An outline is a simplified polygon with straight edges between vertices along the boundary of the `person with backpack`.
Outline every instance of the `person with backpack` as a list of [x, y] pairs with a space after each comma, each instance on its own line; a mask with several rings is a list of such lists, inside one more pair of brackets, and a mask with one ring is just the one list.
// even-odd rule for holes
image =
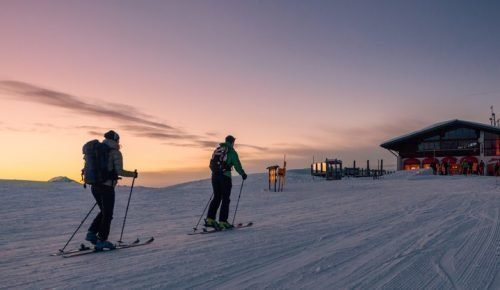
[[[114, 205], [115, 201], [115, 187], [118, 182], [118, 176], [138, 178], [137, 170], [133, 171], [128, 171], [123, 169], [123, 159], [119, 143], [120, 137], [115, 131], [111, 130], [104, 134], [105, 139], [99, 144], [101, 149], [94, 155], [100, 155], [103, 160], [102, 165], [96, 165], [91, 169], [87, 168], [88, 161], [86, 158], [86, 167], [84, 170], [91, 171], [97, 171], [95, 174], [102, 176], [91, 183], [91, 190], [92, 194], [95, 199], [100, 211], [93, 221], [89, 228], [85, 239], [95, 245], [96, 250], [111, 249], [115, 248], [114, 244], [107, 240], [110, 230], [111, 222], [113, 218]], [[86, 153], [86, 149], [84, 145], [84, 154]], [[86, 172], [86, 176], [90, 174], [90, 172]]]
[[[243, 169], [237, 153], [234, 148], [235, 138], [229, 134], [225, 139], [225, 143], [220, 143], [219, 147], [213, 153], [209, 166], [212, 172], [212, 176], [213, 198], [210, 204], [205, 222], [205, 227], [212, 227], [218, 229], [226, 229], [234, 227], [228, 221], [230, 198], [232, 186], [231, 170], [234, 167], [237, 172], [242, 176], [243, 180], [247, 180], [247, 175]], [[219, 222], [216, 221], [216, 214], [220, 205]]]

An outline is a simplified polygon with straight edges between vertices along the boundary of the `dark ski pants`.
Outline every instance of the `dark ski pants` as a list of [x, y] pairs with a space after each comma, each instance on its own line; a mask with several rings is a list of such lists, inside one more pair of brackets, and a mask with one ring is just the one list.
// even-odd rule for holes
[[90, 188], [100, 210], [99, 214], [96, 216], [88, 230], [97, 234], [101, 240], [107, 240], [109, 235], [111, 222], [113, 218], [113, 214], [115, 199], [115, 192], [114, 187], [105, 185], [94, 185]]
[[217, 211], [220, 205], [219, 221], [227, 222], [229, 213], [229, 208], [231, 191], [232, 187], [232, 178], [222, 174], [213, 174], [212, 177], [212, 184], [214, 196], [212, 200], [208, 211], [207, 218], [215, 219]]

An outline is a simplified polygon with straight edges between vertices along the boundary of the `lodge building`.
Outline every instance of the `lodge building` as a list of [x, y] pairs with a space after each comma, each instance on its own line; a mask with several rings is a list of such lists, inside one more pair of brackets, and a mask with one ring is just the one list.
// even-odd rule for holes
[[494, 175], [495, 166], [500, 160], [500, 128], [494, 126], [461, 120], [456, 119], [435, 124], [426, 128], [413, 132], [404, 135], [384, 142], [380, 146], [388, 150], [397, 157], [397, 170], [408, 170], [431, 167], [431, 164], [446, 165], [449, 169], [450, 174], [456, 174], [461, 172], [461, 164], [465, 161], [471, 165], [471, 173], [478, 173], [481, 164], [484, 164], [484, 173], [488, 175]]

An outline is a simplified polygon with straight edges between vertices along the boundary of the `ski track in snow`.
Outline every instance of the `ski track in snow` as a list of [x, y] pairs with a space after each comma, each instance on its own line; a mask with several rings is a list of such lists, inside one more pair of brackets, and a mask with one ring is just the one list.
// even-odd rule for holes
[[[433, 176], [423, 172], [401, 172], [376, 180], [364, 178], [327, 181], [290, 171], [284, 193], [267, 192], [266, 174], [251, 175], [245, 184], [235, 222], [255, 221], [254, 227], [206, 235], [189, 236], [211, 194], [210, 180], [202, 180], [160, 189], [138, 187], [134, 189], [124, 234], [124, 240], [156, 238], [151, 245], [111, 252], [68, 258], [49, 256], [63, 246], [93, 205], [90, 190], [74, 184], [0, 180], [0, 193], [3, 197], [0, 209], [0, 289], [107, 289], [185, 289], [483, 289], [500, 289], [499, 261], [500, 257], [500, 186], [494, 177]], [[119, 238], [129, 191], [129, 187], [118, 187], [114, 217], [110, 238], [115, 240]], [[93, 212], [67, 248], [76, 248], [82, 242], [88, 226], [97, 212]], [[234, 177], [230, 220], [232, 219], [240, 188], [239, 177]]]

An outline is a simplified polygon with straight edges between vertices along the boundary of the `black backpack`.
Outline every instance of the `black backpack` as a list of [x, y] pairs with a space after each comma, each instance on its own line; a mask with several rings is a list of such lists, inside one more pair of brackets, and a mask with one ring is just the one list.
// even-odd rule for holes
[[212, 173], [221, 174], [228, 170], [226, 162], [227, 160], [227, 154], [229, 150], [229, 148], [225, 146], [218, 146], [220, 147], [216, 148], [212, 155], [209, 166], [212, 172]]
[[86, 187], [86, 184], [92, 185], [96, 185], [101, 184], [110, 179], [117, 179], [116, 173], [108, 170], [108, 165], [110, 154], [111, 148], [105, 144], [100, 142], [97, 140], [91, 140], [84, 145], [82, 149], [83, 154], [85, 162], [82, 171], [82, 179], [84, 183], [84, 187]]

